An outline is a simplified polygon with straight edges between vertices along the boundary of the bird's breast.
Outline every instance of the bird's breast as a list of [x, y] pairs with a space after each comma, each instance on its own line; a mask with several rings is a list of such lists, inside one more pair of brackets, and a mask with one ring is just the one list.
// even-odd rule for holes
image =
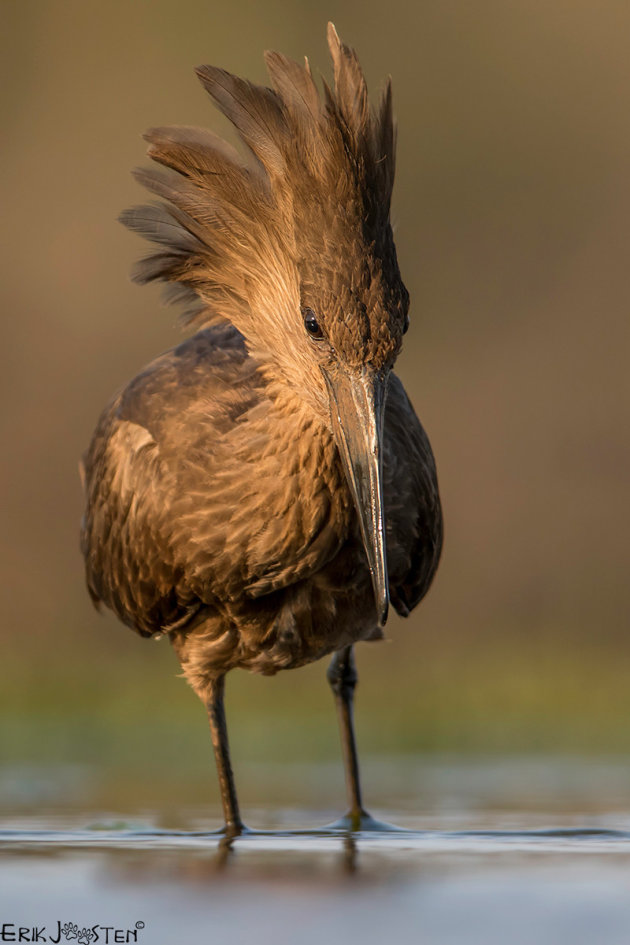
[[215, 436], [206, 446], [198, 437], [196, 450], [178, 454], [179, 469], [173, 503], [171, 540], [180, 564], [194, 593], [220, 600], [233, 600], [242, 596], [257, 599], [314, 575], [334, 558], [352, 530], [352, 504], [331, 434], [304, 411], [275, 416], [271, 406], [265, 414], [259, 409], [236, 426], [218, 443]]

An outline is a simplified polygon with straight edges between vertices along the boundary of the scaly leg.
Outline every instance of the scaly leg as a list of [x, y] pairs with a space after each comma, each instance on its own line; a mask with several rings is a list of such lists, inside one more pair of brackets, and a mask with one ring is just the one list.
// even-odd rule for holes
[[353, 721], [353, 697], [358, 677], [356, 670], [352, 645], [334, 653], [327, 674], [327, 678], [333, 691], [338, 712], [346, 778], [346, 782], [350, 809], [346, 818], [352, 830], [360, 829], [363, 820], [371, 820], [362, 805], [357, 752]]
[[206, 702], [217, 769], [221, 798], [224, 812], [226, 836], [234, 836], [240, 834], [244, 829], [240, 816], [236, 791], [230, 758], [224, 704], [225, 676], [219, 676], [208, 686]]

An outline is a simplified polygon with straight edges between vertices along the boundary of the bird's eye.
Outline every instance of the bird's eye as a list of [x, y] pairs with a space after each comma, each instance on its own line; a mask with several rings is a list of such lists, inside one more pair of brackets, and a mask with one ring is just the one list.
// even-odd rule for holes
[[312, 309], [306, 307], [302, 310], [305, 328], [308, 334], [313, 338], [317, 340], [323, 339], [324, 335], [315, 314]]

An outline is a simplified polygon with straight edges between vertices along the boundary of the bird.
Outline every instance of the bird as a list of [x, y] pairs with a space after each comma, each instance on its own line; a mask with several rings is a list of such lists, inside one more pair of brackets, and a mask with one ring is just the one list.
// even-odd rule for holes
[[341, 822], [351, 830], [368, 829], [374, 822], [363, 806], [353, 716], [356, 642], [382, 639], [389, 606], [406, 617], [428, 591], [441, 555], [443, 525], [435, 462], [429, 440], [393, 367], [409, 324], [409, 295], [400, 274], [390, 217], [396, 138], [390, 78], [373, 105], [357, 55], [327, 24], [335, 84], [316, 84], [307, 58], [302, 65], [277, 52], [264, 53], [271, 85], [260, 86], [212, 65], [196, 69], [201, 84], [238, 133], [238, 148], [205, 129], [183, 126], [151, 128], [145, 136], [153, 164], [134, 173], [154, 201], [123, 212], [122, 223], [155, 245], [132, 273], [138, 283], [164, 282], [168, 300], [180, 304], [188, 338], [144, 367], [105, 407], [82, 461], [85, 507], [80, 532], [88, 591], [97, 609], [102, 603], [142, 637], [169, 637], [186, 679], [207, 709], [227, 837], [244, 832], [229, 749], [224, 702], [226, 673], [237, 668], [270, 675], [333, 655], [327, 674], [339, 715], [349, 808]]

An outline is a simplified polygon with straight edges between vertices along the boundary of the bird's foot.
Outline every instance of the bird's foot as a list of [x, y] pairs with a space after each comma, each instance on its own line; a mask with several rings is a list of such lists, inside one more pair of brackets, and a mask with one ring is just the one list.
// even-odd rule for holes
[[388, 823], [377, 820], [364, 810], [361, 809], [356, 811], [350, 811], [345, 815], [327, 827], [330, 831], [349, 832], [397, 832], [404, 829]]
[[227, 841], [231, 840], [237, 837], [251, 834], [255, 832], [240, 822], [227, 822], [224, 827], [220, 828], [216, 833]]

